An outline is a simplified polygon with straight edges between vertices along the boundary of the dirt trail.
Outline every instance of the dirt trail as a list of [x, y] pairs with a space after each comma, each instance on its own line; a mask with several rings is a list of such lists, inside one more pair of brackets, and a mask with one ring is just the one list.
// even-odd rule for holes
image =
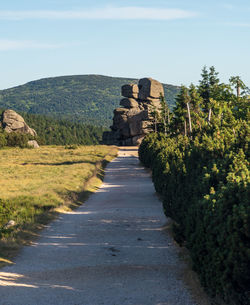
[[50, 305], [54, 304], [67, 305], [76, 304], [91, 305], [196, 305], [188, 289], [181, 280], [184, 264], [179, 258], [173, 241], [165, 229], [167, 220], [163, 214], [162, 205], [157, 198], [149, 174], [139, 163], [136, 148], [121, 148], [119, 156], [108, 165], [104, 182], [100, 189], [88, 199], [86, 203], [75, 211], [62, 215], [42, 232], [40, 238], [31, 246], [25, 247], [17, 258], [14, 265], [3, 268], [0, 273], [0, 305]]

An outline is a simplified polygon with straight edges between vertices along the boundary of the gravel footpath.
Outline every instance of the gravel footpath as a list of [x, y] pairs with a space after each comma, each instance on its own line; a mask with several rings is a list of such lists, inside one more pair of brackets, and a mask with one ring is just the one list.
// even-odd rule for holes
[[0, 305], [38, 305], [42, 304], [77, 305], [179, 305], [197, 305], [188, 289], [182, 281], [180, 276], [185, 264], [178, 258], [178, 251], [172, 239], [164, 228], [167, 224], [167, 220], [163, 213], [161, 202], [157, 199], [149, 173], [139, 163], [138, 158], [130, 154], [136, 153], [135, 149], [128, 151], [121, 149], [118, 157], [107, 166], [105, 179], [101, 188], [88, 199], [86, 203], [75, 211], [62, 215], [42, 232], [40, 237], [32, 246], [24, 247], [12, 266], [4, 267], [0, 273]]

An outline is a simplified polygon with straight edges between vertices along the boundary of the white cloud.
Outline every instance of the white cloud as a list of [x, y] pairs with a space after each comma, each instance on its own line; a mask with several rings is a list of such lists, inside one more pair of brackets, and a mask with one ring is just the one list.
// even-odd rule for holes
[[235, 6], [229, 3], [226, 3], [222, 5], [222, 7], [228, 10], [233, 11], [235, 8]]
[[150, 8], [136, 7], [106, 7], [108, 8], [96, 9], [77, 10], [59, 11], [44, 10], [24, 11], [0, 11], [0, 20], [15, 20], [38, 19], [63, 20], [70, 20], [74, 19], [79, 20], [170, 20], [188, 18], [196, 16], [196, 13], [189, 11], [178, 9]]
[[240, 27], [245, 27], [246, 28], [250, 27], [250, 23], [226, 23], [227, 26]]
[[250, 23], [236, 23], [233, 25], [240, 27], [250, 27]]
[[33, 49], [53, 49], [63, 47], [63, 45], [56, 44], [42, 43], [33, 41], [19, 40], [12, 40], [0, 39], [0, 51], [18, 50]]

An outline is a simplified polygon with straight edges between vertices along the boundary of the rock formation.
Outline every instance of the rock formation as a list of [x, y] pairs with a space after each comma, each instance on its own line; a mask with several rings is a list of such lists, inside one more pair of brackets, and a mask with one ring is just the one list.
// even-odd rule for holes
[[162, 84], [151, 78], [144, 78], [139, 80], [138, 85], [132, 84], [122, 86], [121, 90], [123, 98], [120, 102], [121, 107], [114, 110], [113, 125], [110, 127], [112, 131], [103, 133], [103, 141], [105, 144], [122, 145], [126, 146], [133, 145], [139, 145], [146, 134], [152, 131], [153, 121], [154, 120], [153, 113], [155, 111], [159, 111], [160, 107], [161, 107], [160, 96], [164, 96], [164, 90]]
[[39, 145], [36, 140], [29, 140], [27, 144], [29, 147], [35, 148], [39, 148]]
[[24, 120], [23, 117], [18, 114], [15, 111], [8, 109], [3, 112], [0, 124], [4, 130], [8, 133], [13, 132], [17, 132], [22, 133], [29, 134], [33, 136], [37, 136], [36, 131], [28, 126]]

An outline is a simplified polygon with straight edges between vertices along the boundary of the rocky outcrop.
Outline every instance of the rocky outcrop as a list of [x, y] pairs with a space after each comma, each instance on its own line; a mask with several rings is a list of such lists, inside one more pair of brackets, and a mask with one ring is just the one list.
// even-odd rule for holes
[[152, 131], [153, 121], [154, 120], [153, 113], [155, 111], [159, 111], [160, 107], [161, 107], [160, 96], [164, 96], [164, 90], [161, 83], [151, 78], [144, 78], [139, 80], [138, 85], [134, 84], [130, 84], [122, 86], [121, 90], [123, 98], [120, 102], [121, 107], [114, 110], [113, 125], [110, 127], [112, 131], [103, 133], [103, 143], [108, 144], [129, 146], [132, 145], [139, 145], [146, 134]]
[[139, 80], [139, 86], [138, 84], [139, 90], [139, 98], [140, 100], [155, 99], [159, 99], [160, 95], [163, 95], [164, 97], [164, 90], [162, 84], [156, 80], [149, 78], [144, 78]]
[[8, 133], [15, 132], [29, 134], [33, 136], [37, 136], [36, 131], [28, 126], [24, 120], [23, 117], [18, 114], [15, 111], [8, 109], [2, 113], [1, 124], [3, 129]]
[[122, 92], [122, 96], [129, 98], [132, 98], [137, 99], [139, 94], [139, 90], [138, 86], [134, 84], [129, 84], [131, 85], [123, 85], [121, 90]]

